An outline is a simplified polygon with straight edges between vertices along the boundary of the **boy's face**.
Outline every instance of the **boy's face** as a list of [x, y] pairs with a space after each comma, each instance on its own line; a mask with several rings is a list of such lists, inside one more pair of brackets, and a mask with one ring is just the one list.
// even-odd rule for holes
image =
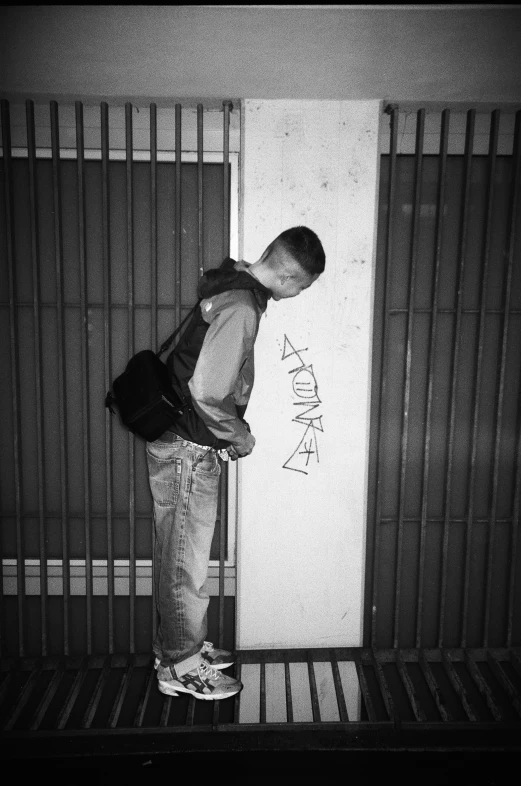
[[306, 272], [297, 262], [286, 254], [284, 254], [283, 263], [270, 284], [273, 299], [276, 301], [283, 299], [295, 297], [308, 288], [318, 279], [319, 274], [311, 275]]

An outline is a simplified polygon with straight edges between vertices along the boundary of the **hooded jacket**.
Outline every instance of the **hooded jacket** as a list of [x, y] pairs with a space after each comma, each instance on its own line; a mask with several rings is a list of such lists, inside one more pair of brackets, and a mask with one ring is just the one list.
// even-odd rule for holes
[[239, 454], [249, 452], [253, 440], [243, 419], [254, 382], [254, 346], [261, 317], [272, 293], [248, 272], [248, 265], [226, 258], [220, 267], [206, 272], [199, 282], [198, 293], [201, 301], [177, 345], [167, 360], [173, 383], [189, 405], [172, 430], [180, 436], [195, 443], [221, 449], [233, 444]]

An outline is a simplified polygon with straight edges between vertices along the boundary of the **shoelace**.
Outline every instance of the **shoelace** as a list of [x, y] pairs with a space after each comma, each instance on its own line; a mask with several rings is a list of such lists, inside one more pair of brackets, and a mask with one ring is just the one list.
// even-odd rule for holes
[[208, 679], [217, 680], [221, 678], [220, 672], [216, 669], [212, 667], [207, 663], [203, 661], [199, 665], [198, 669], [200, 677]]

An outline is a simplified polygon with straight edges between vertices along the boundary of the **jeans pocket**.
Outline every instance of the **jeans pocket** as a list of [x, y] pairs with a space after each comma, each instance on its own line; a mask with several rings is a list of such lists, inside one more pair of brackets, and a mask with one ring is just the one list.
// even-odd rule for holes
[[147, 447], [147, 459], [149, 471], [149, 477], [150, 487], [153, 498], [155, 504], [162, 507], [175, 507], [177, 503], [179, 496], [181, 484], [182, 458], [158, 459]]
[[194, 469], [196, 474], [207, 475], [219, 477], [221, 472], [221, 468], [217, 456], [217, 454], [212, 450], [194, 462]]

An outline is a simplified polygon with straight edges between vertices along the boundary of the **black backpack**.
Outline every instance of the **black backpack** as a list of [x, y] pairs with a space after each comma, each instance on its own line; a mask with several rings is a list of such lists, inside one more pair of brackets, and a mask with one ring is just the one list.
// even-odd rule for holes
[[199, 301], [174, 332], [163, 343], [156, 354], [151, 350], [143, 350], [134, 355], [129, 361], [124, 372], [115, 379], [105, 398], [105, 405], [114, 415], [114, 406], [117, 407], [121, 421], [130, 431], [148, 441], [154, 441], [175, 424], [176, 420], [188, 405], [173, 387], [168, 367], [160, 360], [160, 356], [168, 349], [180, 331], [199, 305]]

